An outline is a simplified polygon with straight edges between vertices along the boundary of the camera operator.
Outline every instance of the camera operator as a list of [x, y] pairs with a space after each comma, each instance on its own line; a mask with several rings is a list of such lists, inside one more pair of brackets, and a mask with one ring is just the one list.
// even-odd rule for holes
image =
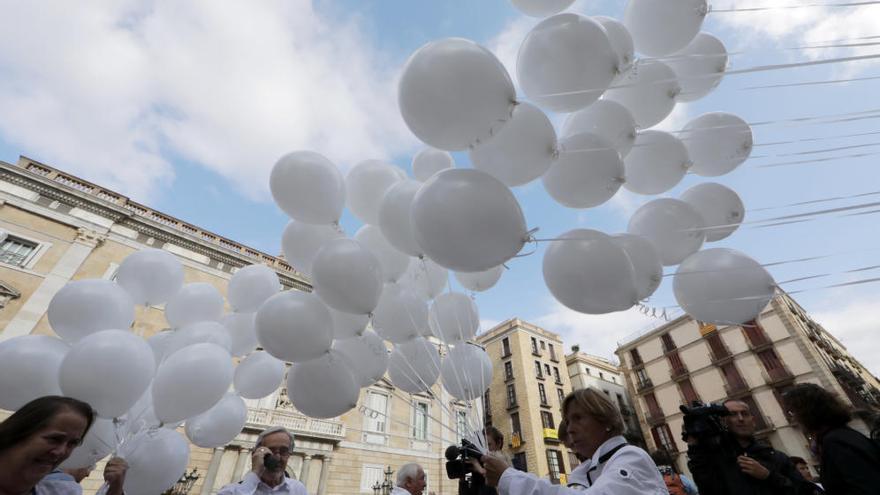
[[307, 491], [304, 485], [299, 481], [286, 477], [285, 470], [289, 458], [294, 449], [294, 435], [282, 427], [272, 427], [263, 431], [257, 438], [252, 456], [252, 470], [238, 483], [226, 485], [219, 491], [217, 495], [252, 495], [256, 494], [293, 495], [307, 495]]
[[746, 403], [739, 400], [728, 400], [723, 403], [723, 410], [718, 405], [690, 409], [682, 408], [685, 413], [683, 435], [688, 444], [688, 465], [701, 495], [761, 495], [765, 494], [782, 495], [812, 493], [812, 487], [801, 476], [786, 454], [754, 439], [755, 419]]
[[620, 413], [607, 397], [596, 389], [589, 388], [574, 391], [564, 399], [562, 408], [567, 424], [568, 440], [577, 453], [586, 459], [582, 464], [587, 464], [582, 485], [574, 487], [555, 485], [534, 475], [513, 469], [507, 461], [493, 454], [484, 455], [482, 459], [486, 474], [487, 483], [497, 487], [500, 495], [575, 495], [583, 493], [594, 495], [667, 495], [666, 487], [655, 465], [646, 452], [627, 443], [622, 435], [624, 427]]

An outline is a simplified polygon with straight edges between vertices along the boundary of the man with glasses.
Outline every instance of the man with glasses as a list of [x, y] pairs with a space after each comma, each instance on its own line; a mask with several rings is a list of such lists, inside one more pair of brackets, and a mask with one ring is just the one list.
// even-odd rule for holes
[[258, 436], [252, 456], [252, 469], [240, 482], [224, 486], [217, 495], [244, 495], [265, 494], [282, 495], [286, 494], [299, 495], [308, 495], [306, 488], [302, 483], [294, 479], [286, 477], [285, 471], [289, 457], [294, 448], [294, 435], [282, 427], [272, 427], [265, 430]]

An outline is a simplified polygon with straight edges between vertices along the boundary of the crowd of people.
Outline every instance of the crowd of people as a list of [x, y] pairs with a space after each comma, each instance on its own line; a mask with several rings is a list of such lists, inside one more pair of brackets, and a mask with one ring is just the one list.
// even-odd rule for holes
[[[688, 467], [694, 481], [680, 472], [673, 457], [661, 450], [651, 454], [627, 441], [623, 435], [625, 426], [617, 409], [605, 395], [593, 388], [573, 391], [563, 400], [560, 439], [576, 456], [580, 464], [571, 470], [565, 486], [513, 468], [503, 449], [503, 435], [496, 428], [486, 428], [487, 452], [478, 460], [472, 460], [472, 475], [481, 479], [479, 494], [522, 495], [569, 495], [588, 493], [595, 495], [749, 495], [774, 494], [789, 495], [866, 495], [880, 493], [880, 443], [847, 425], [853, 419], [847, 406], [834, 394], [812, 383], [793, 386], [783, 397], [791, 420], [807, 436], [821, 476], [815, 478], [806, 459], [786, 455], [755, 438], [756, 421], [747, 403], [734, 399], [726, 400], [717, 436], [693, 435], [686, 432]], [[47, 396], [29, 402], [0, 424], [0, 495], [69, 495], [82, 493], [79, 483], [95, 466], [69, 470], [58, 468], [81, 442], [96, 418], [90, 405], [69, 397]], [[259, 434], [252, 453], [252, 469], [240, 481], [221, 488], [218, 495], [288, 494], [307, 495], [304, 484], [286, 475], [287, 462], [295, 446], [295, 436], [283, 427], [272, 427]], [[424, 468], [412, 462], [399, 466], [393, 495], [422, 495], [427, 483]], [[111, 458], [105, 466], [99, 495], [122, 495], [128, 464], [121, 458]]]

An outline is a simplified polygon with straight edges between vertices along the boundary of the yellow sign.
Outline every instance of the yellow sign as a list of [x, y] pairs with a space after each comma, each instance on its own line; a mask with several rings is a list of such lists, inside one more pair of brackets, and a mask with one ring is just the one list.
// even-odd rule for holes
[[558, 439], [558, 432], [556, 429], [550, 428], [544, 428], [543, 431], [543, 435], [545, 439]]
[[716, 330], [716, 325], [708, 323], [704, 323], [700, 322], [699, 324], [699, 328], [701, 336], [705, 336], [710, 333]]
[[519, 448], [521, 445], [521, 440], [520, 433], [515, 431], [512, 435], [511, 440], [511, 447], [515, 449], [515, 448]]
[[568, 485], [567, 480], [567, 476], [564, 472], [559, 475], [560, 485], [565, 486], [567, 486]]

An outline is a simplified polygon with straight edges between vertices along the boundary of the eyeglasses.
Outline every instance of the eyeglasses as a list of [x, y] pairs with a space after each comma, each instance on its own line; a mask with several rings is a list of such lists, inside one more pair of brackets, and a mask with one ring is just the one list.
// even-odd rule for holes
[[287, 447], [276, 447], [270, 448], [266, 447], [269, 451], [276, 455], [280, 457], [289, 457], [290, 453], [290, 449]]

